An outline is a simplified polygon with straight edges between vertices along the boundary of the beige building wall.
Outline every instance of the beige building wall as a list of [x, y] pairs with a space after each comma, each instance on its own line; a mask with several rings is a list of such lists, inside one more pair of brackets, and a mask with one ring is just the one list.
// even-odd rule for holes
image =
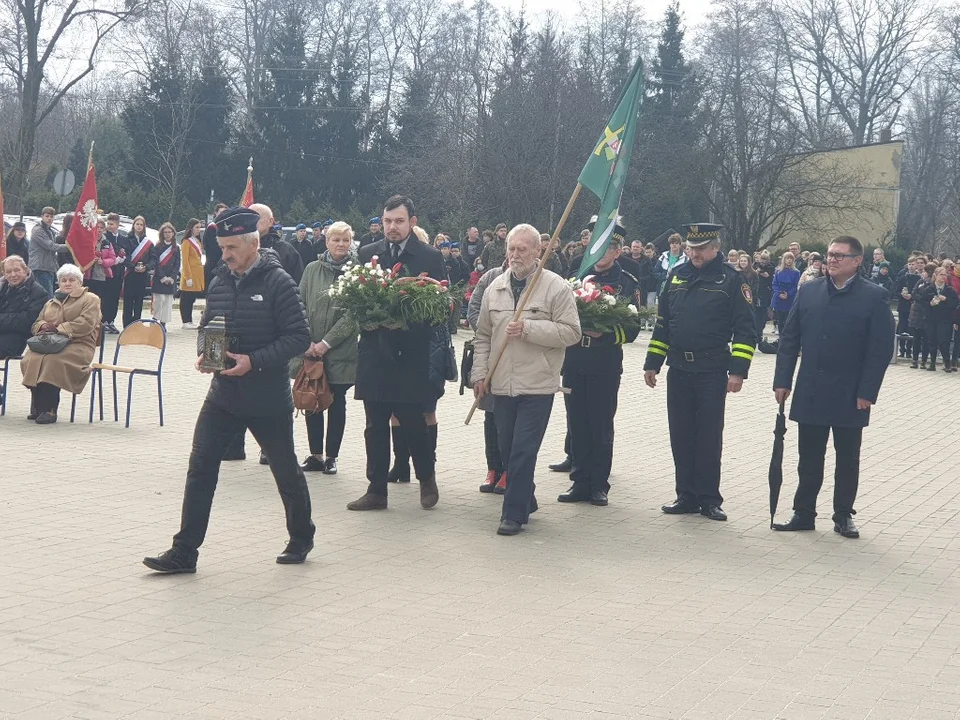
[[824, 180], [827, 199], [831, 194], [829, 187], [830, 182], [837, 182], [835, 195], [838, 199], [836, 208], [806, 208], [793, 224], [797, 226], [775, 244], [782, 249], [792, 242], [799, 242], [802, 248], [808, 242], [824, 242], [839, 235], [854, 235], [866, 246], [885, 246], [893, 240], [899, 211], [900, 171], [904, 145], [902, 140], [884, 143], [812, 153], [800, 162], [800, 168], [811, 176], [812, 180], [832, 177], [836, 180]]

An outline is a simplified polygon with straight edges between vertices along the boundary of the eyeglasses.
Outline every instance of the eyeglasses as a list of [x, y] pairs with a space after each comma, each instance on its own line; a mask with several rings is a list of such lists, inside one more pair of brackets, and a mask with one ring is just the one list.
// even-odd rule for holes
[[860, 256], [854, 253], [845, 253], [827, 252], [826, 255], [827, 260], [832, 260], [841, 261], [845, 259], [852, 259]]

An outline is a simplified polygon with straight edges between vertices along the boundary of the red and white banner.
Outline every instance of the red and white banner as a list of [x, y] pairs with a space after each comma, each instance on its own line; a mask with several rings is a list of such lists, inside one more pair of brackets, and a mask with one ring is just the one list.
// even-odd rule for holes
[[66, 239], [66, 243], [70, 249], [76, 264], [84, 271], [88, 270], [94, 263], [96, 259], [97, 229], [98, 216], [97, 209], [97, 192], [94, 165], [91, 163], [79, 198], [73, 221]]

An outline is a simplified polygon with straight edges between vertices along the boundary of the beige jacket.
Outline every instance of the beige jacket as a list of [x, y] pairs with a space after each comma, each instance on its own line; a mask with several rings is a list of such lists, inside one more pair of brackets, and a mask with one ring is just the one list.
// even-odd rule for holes
[[24, 386], [35, 387], [41, 382], [48, 383], [74, 394], [82, 393], [91, 372], [91, 366], [100, 335], [101, 315], [100, 298], [86, 288], [82, 288], [77, 297], [71, 296], [62, 301], [53, 298], [47, 302], [31, 330], [35, 334], [41, 325], [48, 322], [57, 326], [57, 332], [68, 336], [71, 342], [58, 354], [38, 354], [26, 349], [21, 360], [22, 381]]
[[523, 312], [524, 331], [521, 337], [508, 341], [504, 330], [515, 314], [514, 296], [510, 283], [512, 273], [505, 272], [495, 279], [484, 293], [474, 345], [474, 360], [471, 378], [475, 383], [485, 379], [493, 362], [504, 346], [503, 355], [491, 379], [490, 392], [495, 395], [508, 396], [554, 394], [561, 389], [560, 374], [566, 348], [580, 341], [581, 329], [573, 293], [567, 282], [555, 273], [545, 270]]

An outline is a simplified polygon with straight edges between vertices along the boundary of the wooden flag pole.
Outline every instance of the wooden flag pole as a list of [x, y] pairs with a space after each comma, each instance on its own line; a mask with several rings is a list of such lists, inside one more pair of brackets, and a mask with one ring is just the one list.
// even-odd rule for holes
[[88, 159], [88, 173], [93, 164], [93, 153], [94, 149], [95, 141], [91, 141], [91, 144]]
[[[528, 299], [532, 294], [542, 274], [546, 260], [556, 247], [561, 232], [567, 221], [574, 205], [577, 200], [582, 189], [582, 185], [578, 182], [551, 237], [550, 242], [541, 254], [538, 266], [532, 277], [520, 297], [513, 318], [513, 322], [520, 321]], [[495, 373], [506, 347], [505, 343], [494, 359], [484, 380], [485, 393], [489, 391], [491, 379]], [[465, 424], [469, 425], [475, 412], [479, 406], [480, 398], [476, 398], [465, 420]]]

